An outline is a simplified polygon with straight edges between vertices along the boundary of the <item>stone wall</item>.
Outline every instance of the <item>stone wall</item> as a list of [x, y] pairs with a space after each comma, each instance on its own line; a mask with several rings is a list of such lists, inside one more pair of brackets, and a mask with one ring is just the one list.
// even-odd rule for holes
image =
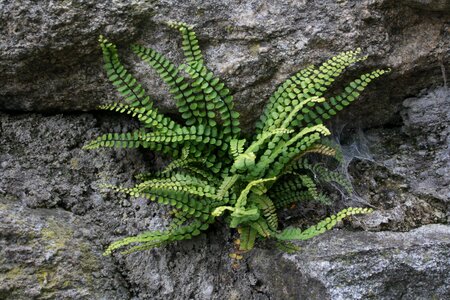
[[[450, 229], [448, 225], [450, 218], [450, 94], [444, 85], [450, 71], [450, 2], [445, 0], [281, 1], [92, 1], [0, 1], [0, 127], [0, 299], [446, 299], [450, 297]], [[350, 69], [343, 81], [371, 68], [392, 67], [393, 72], [370, 87], [361, 99], [340, 116], [334, 123], [345, 151], [348, 168], [358, 195], [339, 205], [372, 205], [377, 211], [367, 216], [354, 218], [339, 229], [302, 244], [302, 251], [294, 255], [282, 255], [267, 244], [261, 245], [234, 268], [228, 254], [233, 247], [231, 234], [218, 223], [208, 234], [192, 241], [176, 243], [165, 248], [123, 256], [101, 257], [104, 246], [121, 237], [164, 226], [168, 217], [167, 211], [142, 199], [130, 199], [101, 191], [99, 185], [104, 182], [129, 184], [137, 171], [155, 167], [161, 158], [136, 150], [82, 151], [81, 147], [86, 141], [102, 132], [122, 130], [135, 125], [127, 118], [94, 111], [97, 105], [115, 100], [117, 96], [103, 75], [101, 57], [96, 40], [101, 33], [117, 43], [125, 62], [142, 80], [163, 112], [175, 113], [174, 105], [158, 77], [134, 57], [126, 46], [134, 41], [156, 48], [178, 63], [181, 59], [179, 36], [164, 25], [167, 20], [185, 21], [195, 26], [208, 65], [231, 87], [246, 130], [250, 132], [255, 120], [276, 85], [301, 67], [318, 63], [341, 51], [361, 47], [369, 57], [367, 61]], [[299, 208], [291, 213], [294, 221], [303, 215]]]

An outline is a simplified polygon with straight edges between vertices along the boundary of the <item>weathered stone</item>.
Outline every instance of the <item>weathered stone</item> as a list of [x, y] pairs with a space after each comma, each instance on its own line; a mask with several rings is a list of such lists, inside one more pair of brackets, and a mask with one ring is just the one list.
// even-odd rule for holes
[[380, 232], [375, 233], [359, 232], [333, 231], [310, 242], [297, 255], [285, 255], [274, 258], [270, 251], [260, 251], [251, 257], [248, 264], [249, 270], [255, 274], [257, 281], [256, 291], [266, 296], [266, 299], [382, 299], [447, 299], [450, 295], [450, 276], [448, 271], [450, 267], [449, 253], [450, 237], [450, 226], [440, 225], [429, 225], [406, 233]]
[[[0, 109], [36, 111], [57, 110], [92, 110], [99, 104], [117, 99], [117, 95], [105, 79], [101, 67], [101, 58], [96, 41], [98, 34], [104, 33], [121, 46], [136, 41], [156, 48], [177, 62], [181, 62], [181, 52], [178, 34], [166, 28], [165, 22], [169, 20], [185, 21], [196, 26], [202, 47], [205, 51], [207, 64], [232, 87], [245, 128], [251, 127], [270, 94], [278, 83], [300, 68], [312, 63], [319, 63], [341, 51], [361, 47], [369, 57], [368, 61], [348, 74], [354, 74], [376, 67], [392, 67], [394, 72], [371, 89], [349, 114], [357, 111], [364, 125], [382, 124], [394, 118], [401, 100], [407, 95], [415, 94], [421, 89], [440, 81], [442, 65], [447, 73], [450, 68], [448, 11], [429, 13], [409, 7], [400, 1], [308, 1], [281, 2], [248, 1], [244, 4], [238, 1], [168, 1], [157, 3], [157, 10], [149, 1], [79, 2], [13, 2], [2, 5], [3, 39], [0, 64], [0, 78], [5, 84], [0, 93]], [[124, 59], [142, 80], [159, 106], [165, 111], [174, 111], [174, 104], [160, 80], [142, 64], [136, 66], [131, 51], [123, 51]], [[439, 4], [428, 4], [432, 8]]]
[[17, 199], [0, 194], [0, 299], [126, 299], [130, 296], [125, 282], [117, 272], [112, 260], [101, 257], [101, 249], [92, 234], [96, 225], [90, 224], [89, 226], [78, 217], [61, 209], [33, 209], [27, 208]]
[[412, 7], [426, 10], [435, 11], [450, 12], [450, 1], [448, 0], [403, 0], [403, 3]]
[[361, 226], [365, 228], [392, 230], [408, 230], [425, 224], [445, 222], [450, 221], [450, 154], [450, 110], [449, 93], [446, 88], [437, 88], [418, 97], [405, 99], [401, 112], [403, 125], [389, 128], [378, 128], [369, 130], [364, 133], [365, 141], [365, 157], [353, 149], [346, 147], [348, 159], [356, 159], [350, 168], [358, 194], [364, 199], [370, 199], [370, 203], [380, 209], [374, 213], [363, 217]]
[[[13, 299], [295, 299], [445, 299], [450, 298], [449, 229], [448, 225], [426, 225], [450, 222], [450, 126], [449, 94], [443, 87], [418, 94], [423, 88], [444, 83], [450, 68], [448, 1], [391, 0], [371, 1], [221, 1], [140, 1], [0, 1], [0, 80], [4, 83], [0, 92], [0, 110], [11, 110], [15, 113], [0, 113], [0, 298]], [[161, 81], [124, 47], [134, 41], [154, 47], [179, 64], [182, 60], [178, 35], [163, 24], [168, 20], [180, 20], [194, 25], [209, 66], [231, 86], [246, 130], [250, 129], [274, 87], [292, 73], [310, 63], [318, 63], [341, 51], [361, 47], [370, 57], [362, 66], [350, 68], [343, 82], [366, 70], [390, 66], [394, 71], [371, 87], [361, 100], [338, 118], [337, 126], [370, 128], [360, 133], [360, 142], [348, 143], [352, 135], [345, 129], [342, 140], [351, 176], [359, 196], [335, 206], [372, 205], [377, 210], [374, 214], [354, 218], [336, 230], [302, 244], [303, 250], [295, 255], [282, 255], [269, 244], [260, 244], [235, 267], [227, 254], [234, 250], [233, 234], [217, 223], [206, 235], [160, 249], [110, 258], [99, 256], [107, 244], [122, 237], [165, 226], [168, 215], [165, 210], [142, 199], [130, 199], [100, 191], [101, 183], [131, 184], [134, 175], [161, 163], [157, 156], [137, 150], [113, 150], [83, 151], [80, 146], [101, 132], [125, 130], [134, 126], [128, 119], [108, 114], [83, 114], [79, 112], [117, 99], [117, 95], [104, 78], [96, 38], [101, 32], [118, 44], [125, 62], [139, 77], [163, 111], [175, 113], [174, 105]], [[301, 207], [289, 212], [293, 225], [306, 214]], [[46, 114], [20, 114], [24, 111], [39, 111]], [[381, 232], [351, 232], [350, 228]], [[67, 112], [59, 115], [47, 115], [52, 112]]]
[[[148, 167], [144, 156], [137, 150], [114, 150], [84, 151], [79, 149], [87, 140], [100, 132], [125, 129], [133, 124], [110, 115], [70, 114], [43, 117], [35, 114], [15, 115], [1, 114], [0, 157], [0, 205], [1, 248], [0, 291], [5, 299], [26, 299], [31, 297], [52, 298], [59, 297], [97, 299], [191, 299], [295, 299], [301, 297], [312, 299], [360, 299], [365, 298], [388, 299], [404, 293], [407, 300], [417, 296], [427, 300], [425, 292], [432, 286], [436, 298], [446, 298], [448, 294], [450, 267], [448, 263], [449, 226], [429, 225], [407, 233], [383, 232], [349, 232], [345, 230], [336, 230], [301, 245], [303, 250], [295, 255], [283, 255], [270, 245], [261, 244], [243, 260], [236, 271], [228, 254], [233, 251], [232, 235], [218, 223], [205, 235], [190, 241], [180, 242], [161, 249], [137, 253], [124, 257], [117, 255], [112, 259], [99, 256], [105, 246], [118, 238], [163, 226], [167, 215], [163, 210], [140, 199], [127, 199], [118, 195], [101, 194], [98, 185], [105, 182], [128, 184], [134, 174]], [[352, 225], [373, 230], [407, 230], [432, 222], [445, 222], [445, 213], [449, 206], [442, 205], [431, 211], [419, 210], [424, 202], [432, 205], [435, 201], [413, 189], [402, 188], [405, 179], [391, 173], [388, 165], [376, 174], [375, 194], [361, 192], [362, 197], [378, 208], [375, 216], [353, 218]], [[415, 107], [425, 106], [424, 111], [433, 114], [433, 105], [446, 105], [439, 100], [429, 101], [430, 97], [441, 94], [439, 90], [406, 102], [404, 131], [422, 128], [422, 134], [414, 133], [419, 142], [438, 127], [428, 126], [429, 130], [414, 125], [424, 121], [438, 125], [439, 121], [426, 113], [414, 115]], [[381, 129], [371, 145], [372, 155], [377, 161], [393, 156], [400, 160], [415, 154], [410, 151], [401, 151], [401, 147], [384, 148], [396, 136]], [[375, 177], [370, 168], [368, 173], [355, 178], [357, 184], [370, 186], [370, 180]], [[410, 164], [406, 169], [413, 174], [426, 166]], [[397, 207], [398, 219], [391, 219], [394, 212], [389, 206]], [[444, 216], [433, 220], [433, 215], [444, 212]], [[442, 109], [438, 114], [441, 119], [447, 116]], [[389, 188], [394, 190], [394, 196], [387, 197]], [[443, 151], [445, 145], [440, 144], [436, 151]], [[295, 210], [290, 215], [295, 219]], [[377, 176], [385, 178], [382, 182]]]
[[152, 1], [143, 0], [133, 1], [95, 1], [91, 0], [75, 1], [38, 1], [23, 0], [19, 1], [0, 1], [0, 61], [0, 79], [3, 84], [0, 94], [0, 109], [30, 111], [37, 110], [41, 111], [50, 110], [68, 111], [93, 109], [102, 101], [112, 100], [114, 96], [102, 78], [100, 53], [98, 49], [97, 39], [100, 34], [108, 35], [119, 43], [127, 43], [138, 35], [140, 26], [152, 12]]

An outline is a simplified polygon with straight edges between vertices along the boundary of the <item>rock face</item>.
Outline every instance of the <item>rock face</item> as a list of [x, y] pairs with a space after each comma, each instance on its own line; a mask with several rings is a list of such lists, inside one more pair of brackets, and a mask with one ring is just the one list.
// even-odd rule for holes
[[441, 66], [448, 75], [450, 69], [448, 1], [333, 1], [246, 1], [245, 5], [238, 1], [159, 1], [141, 1], [115, 1], [112, 5], [107, 1], [39, 1], [17, 1], [0, 4], [0, 17], [2, 41], [0, 55], [0, 79], [5, 83], [0, 93], [0, 109], [24, 111], [74, 111], [95, 109], [99, 104], [116, 100], [116, 94], [104, 78], [101, 68], [101, 56], [96, 41], [99, 34], [104, 34], [124, 49], [123, 56], [164, 110], [173, 110], [174, 106], [162, 84], [156, 77], [148, 78], [148, 68], [130, 62], [134, 57], [125, 46], [136, 41], [156, 48], [181, 63], [180, 38], [164, 24], [169, 20], [185, 21], [195, 26], [209, 66], [232, 87], [246, 126], [251, 127], [257, 114], [261, 110], [274, 87], [289, 75], [306, 65], [319, 63], [341, 51], [362, 47], [369, 60], [351, 74], [374, 67], [392, 67], [394, 71], [388, 80], [373, 88], [355, 109], [364, 124], [379, 125], [395, 118], [398, 106], [406, 95], [414, 95], [423, 87], [442, 82]]
[[[371, 129], [364, 132], [365, 141], [370, 157], [362, 155], [353, 149], [347, 148], [349, 159], [355, 158], [350, 168], [356, 188], [363, 199], [371, 199], [371, 203], [381, 210], [365, 218], [365, 228], [379, 229], [406, 230], [422, 225], [439, 222], [444, 224], [450, 220], [450, 184], [449, 180], [450, 168], [450, 133], [449, 129], [450, 93], [446, 88], [440, 88], [419, 97], [409, 98], [404, 101], [401, 113], [403, 125], [396, 127]], [[363, 148], [360, 141], [358, 147]]]
[[[448, 257], [448, 246], [450, 242], [450, 227], [442, 225], [428, 225], [406, 233], [382, 232], [374, 233], [355, 232], [351, 233], [343, 231], [333, 233], [331, 237], [322, 237], [314, 242], [310, 242], [298, 255], [282, 255], [277, 262], [273, 264], [273, 254], [268, 251], [261, 251], [252, 257], [249, 263], [250, 269], [255, 275], [258, 281], [267, 285], [257, 287], [260, 293], [274, 299], [426, 299], [444, 299], [450, 296], [448, 269], [450, 265]], [[285, 277], [277, 278], [272, 274], [284, 273]], [[299, 274], [295, 277], [289, 276], [293, 271]]]
[[[450, 93], [443, 85], [448, 80], [450, 67], [449, 2], [441, 0], [323, 1], [158, 1], [88, 1], [0, 1], [0, 80], [4, 83], [0, 92], [0, 178], [0, 299], [400, 299], [450, 299], [450, 145]], [[144, 83], [163, 111], [174, 112], [174, 106], [162, 84], [123, 47], [136, 41], [156, 48], [178, 63], [182, 60], [178, 35], [163, 25], [168, 20], [180, 20], [195, 25], [208, 65], [232, 87], [245, 126], [248, 131], [275, 85], [303, 66], [320, 62], [341, 51], [361, 47], [370, 58], [363, 65], [350, 68], [347, 79], [369, 69], [390, 66], [394, 71], [371, 88], [360, 101], [339, 117], [334, 125], [339, 129], [348, 169], [358, 195], [339, 205], [371, 205], [377, 210], [371, 215], [354, 218], [339, 229], [302, 244], [302, 251], [294, 255], [280, 254], [269, 243], [260, 245], [236, 266], [228, 257], [233, 248], [233, 235], [217, 223], [206, 236], [162, 248], [125, 256], [101, 257], [105, 246], [121, 237], [164, 226], [169, 215], [166, 210], [141, 199], [129, 199], [101, 191], [101, 183], [131, 184], [134, 174], [162, 163], [160, 157], [136, 150], [82, 151], [82, 144], [102, 132], [126, 130], [135, 125], [126, 118], [111, 114], [82, 112], [116, 99], [116, 94], [104, 78], [96, 38], [101, 32], [120, 46], [125, 61]], [[293, 209], [291, 222], [302, 218], [302, 211]]]
[[30, 209], [23, 206], [21, 202], [2, 196], [0, 202], [1, 231], [0, 236], [0, 280], [0, 298], [5, 299], [124, 299], [129, 298], [129, 292], [125, 286], [123, 278], [115, 272], [115, 268], [112, 262], [103, 258], [100, 251], [94, 245], [91, 234], [94, 227], [86, 227], [86, 223], [76, 216], [61, 209]]
[[[450, 229], [448, 225], [424, 225], [431, 223], [447, 223], [449, 216], [448, 185], [436, 176], [428, 174], [425, 178], [415, 177], [428, 169], [430, 165], [404, 163], [418, 155], [413, 147], [423, 144], [434, 131], [443, 135], [434, 146], [432, 162], [448, 173], [448, 131], [444, 121], [450, 111], [440, 96], [445, 95], [441, 89], [414, 99], [407, 99], [403, 112], [406, 125], [390, 130], [372, 130], [367, 132], [369, 146], [372, 150], [372, 161], [360, 157], [350, 164], [350, 171], [355, 180], [355, 186], [363, 199], [379, 209], [372, 215], [355, 219], [352, 226], [373, 230], [405, 230], [420, 227], [407, 233], [393, 232], [351, 232], [339, 229], [304, 244], [298, 255], [282, 255], [269, 246], [253, 251], [235, 271], [227, 254], [233, 250], [232, 236], [218, 225], [210, 231], [210, 235], [164, 248], [111, 259], [99, 255], [106, 245], [117, 238], [164, 225], [166, 212], [141, 200], [131, 200], [100, 193], [99, 184], [116, 180], [126, 185], [136, 170], [145, 169], [147, 160], [139, 151], [109, 150], [91, 152], [79, 150], [82, 144], [100, 131], [130, 126], [125, 120], [118, 120], [110, 115], [60, 115], [43, 117], [35, 114], [1, 115], [0, 164], [2, 176], [0, 180], [1, 275], [0, 294], [5, 299], [53, 298], [94, 299], [225, 299], [295, 299], [303, 297], [309, 299], [389, 299], [401, 297], [429, 299], [427, 292], [432, 290], [436, 299], [446, 299], [450, 294], [449, 260]], [[439, 195], [416, 188], [425, 182], [429, 189], [440, 188]], [[402, 140], [419, 128], [423, 132], [414, 134], [414, 142]], [[434, 123], [440, 127], [417, 127], [421, 122]], [[403, 143], [403, 147], [385, 147], [394, 141]]]
[[0, 46], [0, 62], [1, 80], [5, 89], [1, 92], [0, 109], [17, 110], [73, 110], [83, 110], [94, 109], [101, 99], [108, 99], [108, 90], [98, 77], [101, 64], [97, 47], [98, 34], [106, 34], [116, 38], [118, 42], [129, 41], [138, 35], [138, 27], [151, 13], [151, 1], [114, 1], [113, 6], [107, 1], [25, 1], [1, 1], [0, 6], [0, 34], [2, 42]]

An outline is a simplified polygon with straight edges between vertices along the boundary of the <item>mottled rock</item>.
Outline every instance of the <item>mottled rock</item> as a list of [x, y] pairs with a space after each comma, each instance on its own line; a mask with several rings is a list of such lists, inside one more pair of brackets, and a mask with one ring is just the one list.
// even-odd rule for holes
[[349, 170], [359, 197], [355, 203], [369, 203], [378, 209], [375, 213], [362, 217], [362, 225], [365, 229], [406, 230], [427, 224], [446, 222], [450, 221], [450, 183], [449, 179], [450, 169], [450, 95], [448, 90], [444, 87], [427, 91], [423, 91], [421, 96], [406, 99], [400, 112], [403, 123], [387, 128], [375, 128], [359, 133], [359, 139], [345, 145], [347, 160], [354, 160], [349, 166]]
[[93, 224], [89, 226], [78, 217], [61, 209], [34, 209], [26, 208], [19, 200], [0, 194], [0, 299], [125, 299], [130, 296], [124, 280], [117, 272], [112, 260], [101, 257], [101, 247], [96, 245]]
[[412, 7], [427, 10], [439, 12], [438, 11], [446, 12], [450, 12], [450, 1], [448, 0], [403, 0], [403, 3]]
[[0, 93], [0, 109], [33, 111], [58, 110], [62, 111], [85, 110], [93, 109], [102, 101], [113, 99], [109, 87], [105, 85], [101, 75], [101, 55], [97, 45], [97, 39], [100, 34], [106, 34], [119, 43], [128, 42], [138, 35], [142, 24], [152, 12], [152, 1], [141, 0], [135, 1], [95, 1], [91, 0], [73, 1], [38, 1], [22, 0], [20, 1], [1, 1], [0, 6], [0, 35], [2, 42], [0, 46], [0, 78], [3, 87]]
[[254, 273], [259, 284], [256, 289], [268, 299], [384, 299], [446, 299], [450, 297], [450, 276], [448, 271], [450, 267], [449, 253], [450, 239], [450, 226], [440, 225], [430, 225], [405, 233], [381, 232], [379, 233], [334, 231], [309, 242], [298, 254], [278, 256], [275, 260], [271, 251], [260, 251], [249, 259], [249, 270]]
[[[388, 165], [373, 176], [372, 170], [366, 174], [362, 165], [353, 166], [363, 175], [357, 178], [353, 172], [355, 183], [368, 186], [376, 193], [360, 193], [364, 200], [377, 207], [375, 218], [358, 217], [348, 224], [373, 230], [408, 230], [415, 227], [421, 227], [407, 233], [385, 232], [352, 232], [345, 230], [335, 230], [325, 235], [302, 244], [302, 251], [295, 255], [283, 255], [270, 244], [260, 244], [235, 267], [227, 254], [233, 251], [233, 234], [217, 223], [207, 234], [190, 241], [176, 243], [164, 248], [137, 253], [124, 257], [116, 254], [112, 259], [100, 256], [105, 246], [114, 240], [149, 229], [161, 228], [168, 216], [164, 210], [141, 199], [129, 199], [100, 191], [99, 184], [106, 182], [128, 185], [134, 174], [153, 165], [139, 150], [112, 150], [84, 151], [80, 149], [87, 140], [100, 132], [124, 130], [134, 125], [114, 115], [68, 114], [45, 116], [34, 114], [0, 114], [0, 201], [0, 244], [0, 289], [2, 297], [8, 299], [48, 298], [125, 299], [296, 299], [300, 297], [311, 299], [393, 299], [404, 293], [406, 299], [420, 298], [427, 299], [425, 292], [432, 288], [435, 298], [446, 298], [448, 294], [450, 267], [448, 263], [449, 227], [441, 225], [421, 225], [437, 222], [446, 222], [445, 213], [449, 207], [441, 204], [430, 210], [420, 210], [422, 203], [433, 204], [432, 198], [423, 196], [415, 190], [402, 187], [405, 179], [391, 172]], [[411, 151], [401, 151], [401, 147], [382, 148], [396, 136], [385, 129], [378, 131], [378, 140], [372, 144], [372, 157], [378, 160], [394, 155], [399, 160], [414, 155]], [[433, 106], [441, 102], [426, 100], [441, 92], [438, 90], [406, 102], [405, 113], [421, 105], [427, 106], [426, 111], [433, 113]], [[398, 127], [397, 135], [415, 127], [422, 120], [434, 120], [430, 115], [408, 117], [409, 126]], [[416, 133], [415, 138], [420, 141], [430, 131], [426, 131], [421, 135]], [[404, 166], [410, 172], [420, 165]], [[441, 119], [447, 115], [440, 111]], [[396, 219], [391, 218], [396, 210]], [[375, 186], [370, 185], [374, 177]], [[292, 216], [295, 224], [295, 212]]]
[[[164, 0], [156, 4], [146, 1], [120, 1], [108, 2], [102, 1], [30, 2], [24, 1], [1, 5], [2, 33], [5, 37], [1, 47], [0, 79], [6, 83], [0, 93], [0, 109], [19, 110], [51, 110], [66, 111], [94, 109], [98, 104], [112, 101], [117, 95], [106, 81], [100, 66], [101, 58], [96, 41], [98, 34], [103, 33], [123, 47], [133, 40], [156, 48], [177, 62], [181, 62], [180, 42], [176, 33], [167, 29], [165, 22], [169, 20], [185, 21], [195, 26], [209, 66], [231, 86], [243, 117], [242, 122], [247, 128], [251, 127], [258, 114], [277, 84], [302, 67], [312, 63], [316, 64], [342, 51], [360, 47], [370, 56], [366, 63], [348, 73], [353, 75], [375, 67], [392, 67], [394, 72], [364, 95], [366, 99], [348, 113], [358, 112], [362, 124], [382, 124], [394, 118], [401, 100], [407, 95], [412, 95], [434, 83], [441, 81], [441, 65], [448, 74], [450, 66], [448, 10], [433, 13], [409, 7], [408, 3], [428, 2], [427, 7], [439, 6], [439, 1], [368, 1], [248, 1], [243, 4], [238, 1], [180, 1]], [[135, 56], [124, 49], [123, 57], [145, 84], [153, 98], [164, 111], [174, 111], [174, 106], [160, 80], [142, 64], [135, 65]]]
[[411, 184], [418, 193], [426, 194], [446, 201], [450, 206], [450, 90], [442, 87], [420, 97], [406, 99], [403, 104], [405, 108], [403, 112], [404, 125], [403, 130], [415, 144], [416, 156], [416, 160], [414, 166], [417, 174]]

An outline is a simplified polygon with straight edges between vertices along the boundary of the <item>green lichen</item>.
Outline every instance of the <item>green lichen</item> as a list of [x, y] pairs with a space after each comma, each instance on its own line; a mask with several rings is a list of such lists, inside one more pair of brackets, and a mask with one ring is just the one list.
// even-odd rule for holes
[[1, 281], [8, 280], [16, 281], [15, 280], [16, 278], [24, 275], [23, 269], [21, 267], [17, 266], [11, 269], [7, 272], [3, 274], [0, 274], [0, 277]]
[[66, 244], [73, 236], [73, 230], [72, 230], [57, 222], [53, 219], [51, 219], [47, 222], [47, 226], [40, 231], [41, 237], [44, 241], [46, 250], [52, 250], [57, 251], [62, 250], [66, 248]]
[[259, 54], [260, 50], [260, 43], [254, 43], [250, 45], [249, 49], [250, 53], [254, 56], [257, 56]]

